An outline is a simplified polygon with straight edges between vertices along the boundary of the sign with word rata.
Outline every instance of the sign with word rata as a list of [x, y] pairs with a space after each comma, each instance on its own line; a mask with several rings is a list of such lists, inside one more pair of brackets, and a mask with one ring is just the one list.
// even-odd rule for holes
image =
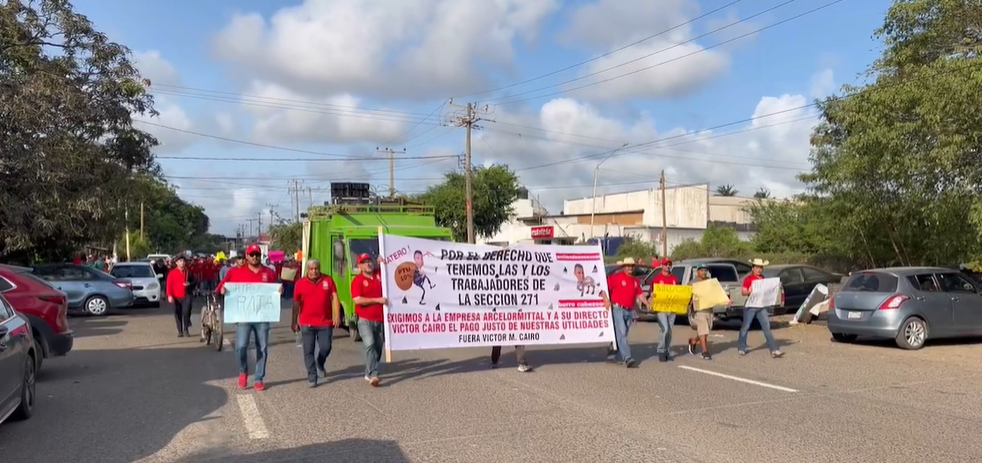
[[224, 286], [225, 290], [224, 303], [224, 322], [232, 324], [237, 323], [257, 323], [268, 322], [272, 323], [279, 322], [281, 313], [279, 284], [271, 283], [226, 283]]

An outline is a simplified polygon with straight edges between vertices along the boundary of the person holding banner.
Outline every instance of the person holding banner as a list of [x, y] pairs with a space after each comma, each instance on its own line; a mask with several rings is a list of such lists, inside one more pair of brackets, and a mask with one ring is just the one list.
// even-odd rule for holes
[[355, 312], [358, 318], [357, 325], [365, 350], [365, 378], [374, 388], [379, 386], [379, 366], [384, 343], [384, 316], [383, 305], [387, 303], [382, 290], [382, 279], [380, 268], [383, 260], [379, 256], [379, 264], [377, 268], [375, 262], [369, 254], [363, 253], [358, 256], [357, 261], [360, 272], [351, 281], [351, 293], [355, 307]]
[[629, 257], [616, 264], [620, 268], [614, 271], [607, 279], [609, 296], [602, 292], [600, 294], [607, 308], [612, 312], [617, 353], [608, 351], [608, 359], [615, 360], [619, 357], [628, 368], [637, 368], [637, 362], [632, 358], [628, 339], [629, 329], [634, 320], [634, 308], [636, 304], [640, 304], [650, 310], [649, 302], [644, 299], [640, 283], [633, 276], [635, 261]]
[[[265, 390], [264, 378], [268, 353], [268, 344], [270, 325], [267, 321], [256, 323], [236, 323], [236, 351], [239, 365], [238, 388], [243, 389], [247, 388], [248, 374], [248, 349], [250, 337], [255, 336], [256, 350], [256, 365], [254, 377], [254, 386], [257, 391]], [[225, 278], [215, 290], [224, 295], [226, 291], [224, 285], [228, 283], [277, 283], [273, 270], [261, 264], [262, 251], [258, 245], [252, 244], [245, 249], [245, 265], [231, 268], [227, 273]], [[278, 291], [282, 294], [283, 289], [281, 284]]]
[[[676, 313], [656, 312], [656, 315], [660, 329], [659, 339], [657, 349], [657, 353], [660, 362], [666, 362], [672, 359], [670, 353], [671, 347], [672, 333], [676, 318]], [[652, 285], [678, 285], [679, 281], [677, 277], [671, 273], [672, 265], [672, 261], [668, 258], [663, 258], [660, 262], [660, 271], [652, 280]]]
[[[708, 346], [708, 336], [712, 328], [713, 320], [713, 308], [709, 308], [704, 310], [697, 310], [697, 299], [694, 295], [690, 305], [688, 318], [690, 325], [696, 332], [696, 336], [688, 339], [688, 347], [690, 354], [694, 355], [696, 346], [701, 347], [701, 357], [705, 360], [711, 360], [712, 358]], [[695, 276], [696, 282], [709, 280], [711, 277], [706, 267], [702, 264], [695, 264], [696, 274]]]
[[[738, 336], [738, 351], [739, 355], [743, 356], [747, 354], [747, 338], [749, 330], [754, 320], [758, 320], [765, 338], [766, 343], [770, 350], [773, 358], [781, 358], [784, 354], [779, 350], [770, 328], [769, 313], [768, 308], [764, 307], [744, 307], [742, 324]], [[748, 297], [752, 294], [753, 281], [764, 280], [763, 269], [770, 262], [757, 258], [751, 260], [752, 271], [742, 282], [741, 294]]]
[[[326, 361], [331, 352], [332, 346], [333, 329], [340, 320], [340, 304], [335, 283], [331, 276], [320, 273], [320, 262], [314, 258], [307, 262], [307, 275], [296, 283], [293, 299], [291, 326], [293, 332], [301, 334], [304, 361], [308, 376], [308, 387], [317, 387], [318, 375], [326, 379]], [[319, 348], [315, 358], [315, 343]]]

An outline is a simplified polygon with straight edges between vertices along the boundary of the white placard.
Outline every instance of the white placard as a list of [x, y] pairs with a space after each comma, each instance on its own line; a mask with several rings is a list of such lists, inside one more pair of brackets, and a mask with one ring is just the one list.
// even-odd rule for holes
[[600, 246], [523, 245], [505, 248], [386, 235], [379, 235], [384, 261], [383, 268], [386, 309], [386, 328], [388, 346], [392, 351], [404, 350], [492, 346], [606, 343], [615, 340], [611, 316], [604, 306], [600, 293], [608, 290]]
[[772, 307], [780, 304], [780, 299], [781, 283], [779, 278], [766, 278], [753, 281], [751, 287], [751, 292], [745, 304], [745, 307], [757, 308]]

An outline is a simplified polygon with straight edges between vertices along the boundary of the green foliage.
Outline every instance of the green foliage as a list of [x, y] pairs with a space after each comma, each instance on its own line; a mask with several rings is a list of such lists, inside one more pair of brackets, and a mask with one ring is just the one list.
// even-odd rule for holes
[[[145, 237], [141, 239], [138, 233], [133, 233], [131, 232], [129, 237], [130, 243], [129, 250], [130, 260], [134, 260], [145, 257], [150, 254], [155, 252], [154, 246]], [[117, 242], [117, 253], [120, 257], [120, 260], [125, 260], [126, 256], [126, 246], [125, 233], [123, 238]]]
[[[504, 165], [493, 165], [489, 167], [474, 167], [472, 184], [473, 198], [474, 231], [477, 236], [490, 237], [497, 233], [512, 214], [511, 204], [518, 198], [519, 186], [518, 179], [514, 172]], [[452, 229], [455, 241], [466, 241], [466, 209], [465, 178], [462, 172], [451, 172], [446, 174], [444, 182], [430, 187], [426, 192], [413, 198], [434, 207], [437, 224]]]
[[743, 258], [752, 254], [749, 243], [741, 241], [733, 228], [723, 226], [709, 225], [700, 240], [688, 239], [676, 245], [672, 250], [672, 260], [681, 260], [695, 258], [717, 257], [722, 258]]
[[641, 258], [645, 259], [654, 257], [658, 257], [659, 253], [657, 247], [654, 243], [643, 241], [633, 236], [627, 236], [618, 248], [615, 256], [615, 260], [621, 260], [627, 257], [631, 257], [636, 259]]
[[269, 232], [271, 240], [271, 248], [277, 250], [282, 250], [289, 253], [302, 249], [302, 239], [303, 227], [301, 222], [290, 222], [274, 225], [270, 228]]
[[172, 186], [161, 180], [147, 176], [142, 176], [134, 181], [137, 188], [127, 202], [129, 206], [129, 222], [130, 230], [139, 230], [139, 209], [141, 201], [144, 206], [144, 229], [148, 240], [155, 245], [154, 251], [172, 254], [188, 249], [198, 252], [212, 253], [220, 249], [224, 238], [207, 234], [210, 224], [209, 219], [201, 207], [187, 203], [180, 198]]
[[738, 190], [735, 189], [733, 185], [730, 184], [720, 185], [715, 189], [714, 196], [733, 197], [738, 194]]
[[758, 199], [770, 199], [771, 197], [771, 193], [768, 189], [761, 187], [758, 191], [754, 193], [753, 198]]

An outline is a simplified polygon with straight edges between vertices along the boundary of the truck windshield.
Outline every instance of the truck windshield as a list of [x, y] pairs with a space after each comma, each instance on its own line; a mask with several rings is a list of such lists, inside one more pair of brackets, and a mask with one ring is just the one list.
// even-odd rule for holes
[[357, 268], [357, 259], [360, 254], [369, 254], [374, 259], [378, 258], [379, 252], [378, 238], [368, 238], [366, 239], [350, 239], [348, 245], [350, 257], [349, 261], [353, 268]]

